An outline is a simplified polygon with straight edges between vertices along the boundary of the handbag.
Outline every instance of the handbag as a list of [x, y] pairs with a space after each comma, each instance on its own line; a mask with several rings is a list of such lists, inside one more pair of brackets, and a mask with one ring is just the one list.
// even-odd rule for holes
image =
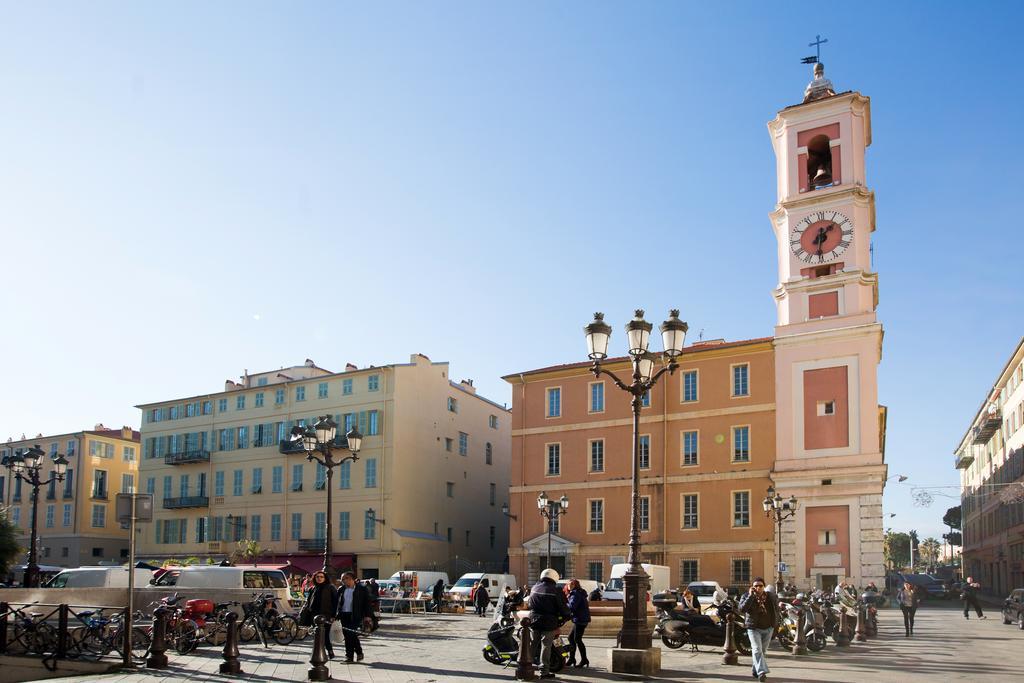
[[313, 622], [312, 614], [308, 604], [303, 605], [298, 614], [298, 625], [306, 627], [311, 626]]

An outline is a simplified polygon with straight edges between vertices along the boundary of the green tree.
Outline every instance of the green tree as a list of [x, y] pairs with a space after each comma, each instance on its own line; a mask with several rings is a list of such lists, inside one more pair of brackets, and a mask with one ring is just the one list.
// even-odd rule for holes
[[941, 549], [941, 543], [933, 537], [929, 537], [920, 542], [919, 547], [920, 556], [923, 563], [930, 568], [934, 568], [938, 561]]
[[232, 553], [231, 559], [233, 563], [240, 559], [245, 560], [245, 563], [251, 563], [257, 566], [259, 557], [264, 554], [270, 552], [270, 549], [262, 547], [258, 541], [253, 539], [243, 539], [237, 542], [236, 548]]
[[962, 530], [962, 511], [960, 505], [947, 509], [947, 510], [943, 518], [943, 524], [950, 528], [952, 530]]
[[910, 537], [907, 533], [888, 530], [884, 536], [883, 545], [884, 558], [887, 565], [895, 570], [902, 569], [908, 565], [910, 558]]
[[24, 551], [17, 540], [18, 531], [10, 521], [8, 509], [2, 508], [0, 511], [0, 575], [6, 575], [10, 567]]

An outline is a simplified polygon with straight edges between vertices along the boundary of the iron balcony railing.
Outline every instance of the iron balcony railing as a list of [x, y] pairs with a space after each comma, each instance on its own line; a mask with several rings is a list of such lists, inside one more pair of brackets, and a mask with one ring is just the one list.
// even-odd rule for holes
[[163, 498], [163, 509], [179, 509], [184, 508], [209, 507], [209, 496], [192, 496], [172, 498]]
[[[293, 441], [289, 439], [284, 439], [279, 442], [279, 452], [283, 454], [305, 454], [301, 441]], [[333, 449], [347, 449], [348, 445], [347, 437], [340, 433], [335, 439], [332, 445]]]
[[165, 464], [172, 465], [179, 465], [199, 462], [206, 463], [210, 461], [210, 452], [207, 450], [191, 450], [165, 454]]
[[974, 427], [972, 443], [975, 445], [986, 444], [991, 438], [1000, 428], [1002, 424], [1002, 416], [1000, 410], [988, 410], [981, 418], [978, 425]]
[[323, 551], [325, 539], [321, 538], [315, 538], [311, 539], [300, 539], [298, 542], [298, 551]]

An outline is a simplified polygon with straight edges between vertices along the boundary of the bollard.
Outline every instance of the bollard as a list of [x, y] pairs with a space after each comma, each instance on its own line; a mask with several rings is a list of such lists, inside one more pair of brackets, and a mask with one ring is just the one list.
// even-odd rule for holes
[[850, 641], [848, 634], [849, 627], [847, 611], [841, 608], [840, 613], [838, 629], [833, 636], [836, 645], [841, 647], [849, 645]]
[[153, 627], [152, 640], [150, 647], [150, 655], [147, 659], [146, 664], [146, 668], [162, 669], [168, 667], [168, 660], [165, 653], [167, 645], [167, 617], [169, 610], [165, 607], [161, 605], [153, 612], [154, 623]]
[[68, 647], [68, 621], [70, 609], [67, 604], [60, 604], [58, 610], [58, 621], [57, 658], [62, 659], [66, 658]]
[[792, 654], [797, 655], [807, 655], [805, 629], [806, 631], [806, 615], [803, 606], [801, 605], [798, 613], [796, 638], [792, 650]]
[[520, 680], [531, 681], [536, 679], [532, 653], [532, 635], [530, 627], [531, 621], [528, 616], [521, 620], [521, 634], [520, 647], [517, 660], [517, 665], [515, 673], [515, 679]]
[[225, 616], [226, 626], [226, 636], [222, 656], [224, 660], [221, 664], [219, 670], [221, 674], [237, 675], [242, 673], [239, 660], [237, 614], [233, 610], [228, 612]]
[[0, 602], [0, 654], [7, 654], [8, 636], [7, 630], [8, 626], [8, 615], [10, 608], [9, 603], [5, 602]]
[[857, 614], [856, 634], [855, 639], [858, 642], [862, 642], [867, 641], [866, 628], [866, 609], [863, 604], [859, 604]]
[[735, 645], [735, 633], [734, 614], [730, 611], [726, 616], [725, 645], [725, 651], [721, 662], [725, 665], [738, 665], [738, 657]]
[[325, 640], [328, 635], [328, 630], [325, 618], [321, 615], [317, 615], [314, 619], [314, 637], [308, 672], [308, 680], [313, 681], [326, 681], [330, 679], [330, 672], [327, 666], [328, 659], [325, 644]]

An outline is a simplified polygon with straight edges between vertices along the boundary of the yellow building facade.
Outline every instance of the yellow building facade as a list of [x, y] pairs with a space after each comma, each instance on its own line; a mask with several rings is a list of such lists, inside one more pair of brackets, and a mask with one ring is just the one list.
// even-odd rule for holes
[[[54, 481], [39, 490], [37, 529], [39, 541], [38, 564], [65, 567], [74, 567], [126, 561], [128, 554], [128, 531], [117, 522], [114, 507], [116, 493], [130, 492], [137, 479], [141, 435], [130, 427], [110, 429], [98, 424], [91, 430], [7, 441], [0, 449], [0, 457], [5, 463], [7, 458], [36, 446], [47, 452], [40, 473], [40, 480], [50, 479], [53, 473], [52, 455], [63, 454], [70, 463], [63, 482]], [[30, 539], [32, 507], [32, 488], [5, 469], [0, 470], [0, 493], [11, 520], [22, 532], [19, 539], [27, 554], [19, 562], [26, 560]]]
[[[354, 568], [363, 576], [386, 576], [403, 569], [438, 569], [456, 573], [480, 566], [499, 568], [505, 560], [508, 525], [500, 509], [509, 485], [510, 415], [505, 407], [477, 395], [471, 381], [452, 382], [448, 365], [414, 353], [409, 363], [365, 368], [350, 366], [336, 374], [307, 361], [304, 365], [230, 379], [222, 392], [137, 406], [143, 411], [140, 486], [155, 496], [155, 523], [140, 525], [139, 554], [155, 559], [196, 557], [219, 559], [231, 555], [240, 539], [256, 540], [263, 550], [259, 561], [295, 565], [306, 571], [321, 566], [326, 512], [326, 471], [288, 443], [292, 426], [312, 424], [321, 415], [331, 415], [339, 425], [339, 437], [355, 425], [364, 436], [358, 460], [335, 468], [333, 476], [333, 565], [339, 569]], [[349, 454], [339, 447], [335, 459]]]

